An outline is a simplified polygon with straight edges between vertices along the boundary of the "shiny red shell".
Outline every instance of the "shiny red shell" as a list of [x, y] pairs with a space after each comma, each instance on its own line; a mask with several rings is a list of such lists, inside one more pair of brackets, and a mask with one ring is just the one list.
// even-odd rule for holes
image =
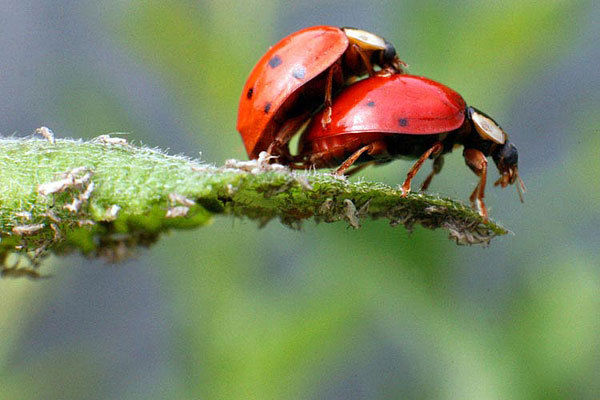
[[321, 113], [316, 115], [302, 138], [302, 142], [312, 142], [339, 135], [377, 132], [391, 134], [426, 135], [449, 132], [461, 127], [466, 117], [466, 103], [458, 93], [442, 84], [423, 77], [407, 75], [373, 76], [348, 87], [333, 101], [331, 123], [324, 127], [321, 123]]
[[273, 119], [286, 100], [299, 89], [335, 63], [344, 53], [350, 44], [346, 35], [340, 28], [329, 26], [315, 26], [298, 31], [288, 36], [269, 49], [254, 67], [243, 89], [240, 101], [237, 124], [237, 129], [240, 133], [244, 142], [247, 153], [252, 158], [256, 158], [259, 152], [265, 150], [274, 139], [275, 129]]

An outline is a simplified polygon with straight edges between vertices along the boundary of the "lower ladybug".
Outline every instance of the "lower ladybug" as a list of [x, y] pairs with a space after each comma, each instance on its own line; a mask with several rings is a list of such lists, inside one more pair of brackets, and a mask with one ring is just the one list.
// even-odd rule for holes
[[352, 79], [365, 74], [375, 75], [374, 65], [393, 73], [401, 73], [405, 64], [397, 57], [395, 48], [382, 37], [359, 29], [328, 26], [315, 26], [298, 31], [286, 37], [270, 48], [257, 63], [251, 73], [242, 91], [238, 112], [237, 129], [242, 136], [249, 158], [257, 158], [261, 150], [280, 156], [279, 162], [285, 162], [289, 155], [288, 143], [292, 137], [309, 118], [311, 114], [324, 104], [326, 109], [320, 120], [324, 126], [330, 122], [332, 94], [343, 85]]
[[483, 200], [487, 173], [487, 157], [491, 155], [501, 175], [495, 184], [505, 187], [518, 181], [517, 189], [521, 200], [525, 187], [518, 173], [518, 151], [503, 130], [492, 118], [473, 107], [468, 106], [457, 92], [439, 83], [423, 77], [407, 75], [378, 75], [360, 81], [346, 88], [335, 100], [332, 105], [331, 123], [325, 126], [320, 123], [321, 113], [317, 115], [301, 136], [295, 167], [306, 168], [313, 166], [318, 168], [339, 166], [335, 172], [342, 175], [353, 165], [361, 163], [348, 173], [353, 173], [367, 165], [386, 163], [396, 158], [419, 158], [408, 173], [402, 187], [403, 197], [410, 191], [412, 180], [426, 159], [433, 158], [433, 170], [424, 181], [421, 190], [426, 190], [435, 174], [441, 171], [443, 164], [443, 154], [450, 152], [457, 144], [464, 147], [463, 153], [467, 166], [481, 178], [470, 198], [473, 207], [477, 208], [482, 217], [487, 220], [488, 214]]

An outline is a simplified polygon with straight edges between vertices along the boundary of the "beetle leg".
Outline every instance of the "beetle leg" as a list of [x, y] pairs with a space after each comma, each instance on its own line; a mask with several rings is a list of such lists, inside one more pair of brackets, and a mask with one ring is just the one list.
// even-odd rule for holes
[[433, 169], [432, 170], [423, 183], [421, 187], [421, 191], [423, 192], [427, 190], [432, 180], [433, 176], [440, 173], [443, 167], [444, 161], [444, 159], [442, 155], [441, 155], [434, 159], [433, 165]]
[[476, 175], [480, 177], [480, 180], [470, 197], [471, 205], [478, 210], [480, 215], [487, 221], [488, 215], [486, 207], [483, 200], [487, 176], [487, 160], [485, 156], [481, 151], [474, 149], [465, 149], [463, 153], [464, 158], [467, 165]]
[[341, 75], [342, 71], [339, 61], [332, 65], [329, 69], [327, 73], [325, 92], [324, 108], [325, 108], [321, 122], [324, 129], [331, 122], [332, 108], [332, 95], [334, 75], [337, 73]]
[[291, 158], [290, 152], [288, 144], [291, 139], [298, 131], [307, 120], [309, 116], [308, 111], [296, 117], [288, 119], [275, 135], [274, 139], [268, 147], [267, 152], [272, 155], [285, 157], [284, 161]]
[[370, 77], [374, 76], [375, 74], [372, 64], [367, 54], [356, 44], [352, 44], [352, 45], [354, 49], [360, 57]]
[[[333, 174], [339, 175], [343, 175], [347, 169], [353, 165], [356, 161], [364, 152], [368, 152], [368, 154], [372, 155], [385, 153], [387, 150], [385, 143], [380, 141], [376, 141], [362, 147], [356, 151], [341, 164], [336, 170]], [[351, 170], [352, 173], [359, 172], [357, 171]]]
[[405, 180], [401, 188], [402, 192], [402, 197], [404, 197], [410, 192], [411, 188], [411, 182], [414, 177], [417, 173], [425, 161], [433, 154], [439, 154], [443, 150], [443, 146], [441, 142], [436, 142], [433, 146], [424, 153], [415, 163], [409, 171]]
[[339, 175], [343, 175], [346, 170], [356, 162], [356, 161], [364, 152], [368, 151], [371, 147], [371, 145], [366, 145], [361, 148], [355, 152], [349, 157], [338, 167], [334, 173], [334, 174]]

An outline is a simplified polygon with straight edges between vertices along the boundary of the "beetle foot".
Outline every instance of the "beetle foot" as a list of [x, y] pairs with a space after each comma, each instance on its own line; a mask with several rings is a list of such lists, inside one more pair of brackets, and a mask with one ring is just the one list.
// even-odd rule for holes
[[484, 203], [481, 199], [476, 199], [476, 200], [472, 202], [472, 207], [478, 211], [479, 215], [483, 218], [484, 222], [488, 222], [488, 214], [487, 209]]
[[401, 190], [402, 192], [401, 197], [406, 197], [409, 193], [411, 190], [410, 186], [402, 185]]

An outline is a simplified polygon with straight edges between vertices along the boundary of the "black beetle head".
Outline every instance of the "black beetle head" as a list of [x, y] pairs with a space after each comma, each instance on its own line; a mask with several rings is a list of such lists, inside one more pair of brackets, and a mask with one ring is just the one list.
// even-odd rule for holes
[[389, 42], [385, 39], [385, 47], [381, 54], [381, 66], [391, 66], [396, 73], [401, 73], [405, 71], [407, 67], [407, 64], [398, 58], [396, 50], [394, 46]]
[[382, 54], [382, 61], [385, 63], [392, 63], [395, 59], [397, 56], [397, 54], [394, 46], [386, 40], [385, 41], [385, 47]]
[[503, 188], [510, 184], [513, 184], [518, 181], [517, 188], [521, 201], [523, 201], [523, 194], [526, 190], [523, 182], [518, 173], [518, 152], [516, 146], [511, 142], [507, 140], [503, 145], [496, 147], [492, 153], [492, 157], [501, 175], [501, 177], [495, 182], [495, 186], [499, 185], [503, 187]]

